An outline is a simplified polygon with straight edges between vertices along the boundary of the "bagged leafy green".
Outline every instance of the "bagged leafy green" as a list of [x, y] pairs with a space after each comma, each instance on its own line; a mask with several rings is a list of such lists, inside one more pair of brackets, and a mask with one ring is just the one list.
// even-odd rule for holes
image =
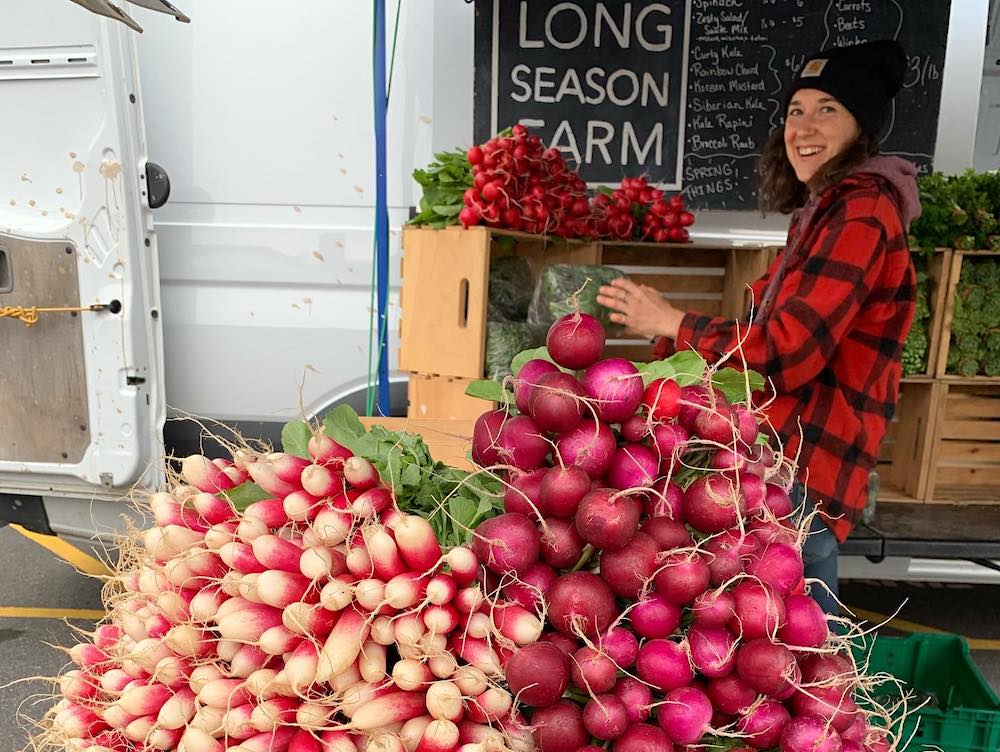
[[501, 321], [522, 322], [526, 320], [531, 299], [532, 289], [531, 270], [526, 258], [515, 256], [500, 256], [492, 258], [490, 262], [487, 317], [489, 321]]
[[539, 331], [526, 322], [508, 322], [488, 321], [487, 328], [485, 350], [485, 372], [487, 378], [499, 381], [512, 374], [511, 363], [515, 355], [524, 350], [538, 346], [543, 338]]
[[610, 334], [617, 328], [610, 320], [610, 310], [598, 304], [596, 299], [600, 285], [610, 284], [611, 280], [626, 276], [619, 270], [608, 266], [555, 264], [544, 267], [536, 286], [528, 314], [528, 320], [532, 325], [547, 330], [555, 320], [573, 311], [571, 300], [575, 293], [580, 312], [589, 314], [598, 319]]

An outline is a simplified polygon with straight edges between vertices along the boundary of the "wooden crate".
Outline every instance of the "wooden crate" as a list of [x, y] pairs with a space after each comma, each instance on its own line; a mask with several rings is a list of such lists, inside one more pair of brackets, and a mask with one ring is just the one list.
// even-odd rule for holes
[[409, 373], [407, 417], [422, 420], [474, 420], [491, 407], [491, 403], [465, 394], [466, 387], [474, 379], [433, 374]]
[[[943, 248], [934, 251], [927, 259], [928, 288], [927, 296], [930, 313], [928, 328], [927, 366], [923, 372], [912, 376], [933, 376], [937, 374], [938, 360], [940, 354], [943, 325], [949, 297], [949, 286], [954, 250]], [[918, 256], [920, 252], [914, 252], [913, 256]]]
[[935, 427], [935, 437], [929, 482], [931, 501], [951, 503], [1000, 503], [1000, 384], [941, 382], [942, 390]]
[[877, 468], [880, 484], [878, 501], [928, 501], [932, 472], [932, 458], [939, 407], [945, 389], [939, 381], [926, 380], [909, 380], [901, 384], [899, 401], [880, 448]]
[[[572, 241], [480, 227], [437, 230], [406, 227], [403, 236], [403, 258], [399, 368], [412, 372], [471, 378], [483, 378], [490, 259], [499, 255], [515, 255], [527, 258], [535, 283], [543, 267], [549, 264], [600, 264], [618, 267], [635, 280], [659, 289], [667, 299], [682, 309], [695, 309], [713, 315], [740, 316], [747, 310], [747, 285], [763, 275], [776, 252], [772, 247], [736, 248], [688, 244], [617, 243]], [[612, 340], [607, 354], [639, 360], [648, 359], [652, 353], [648, 341]]]
[[453, 227], [441, 231], [407, 226], [403, 234], [403, 256], [399, 363], [402, 370], [424, 374], [435, 374], [471, 378], [483, 378], [484, 365], [490, 259], [499, 255], [517, 255], [527, 258], [535, 281], [543, 266], [556, 263], [595, 264], [600, 262], [600, 245], [480, 227], [465, 229]]
[[[601, 242], [601, 263], [619, 269], [636, 282], [658, 289], [665, 299], [678, 308], [731, 318], [740, 318], [749, 310], [749, 285], [762, 276], [778, 251], [772, 247], [721, 247], [717, 245], [691, 244], [685, 246], [642, 243], [621, 243]], [[651, 344], [642, 340], [611, 339], [606, 350], [607, 356], [624, 357], [633, 360], [650, 360]]]
[[951, 328], [954, 314], [955, 298], [958, 288], [963, 263], [968, 259], [1000, 256], [1000, 251], [952, 251], [949, 263], [950, 268], [948, 274], [946, 291], [943, 303], [943, 310], [940, 333], [937, 339], [938, 345], [938, 353], [936, 358], [935, 373], [937, 377], [953, 383], [959, 383], [972, 381], [1000, 383], [1000, 377], [979, 376], [969, 377], [947, 373], [947, 361], [951, 343]]

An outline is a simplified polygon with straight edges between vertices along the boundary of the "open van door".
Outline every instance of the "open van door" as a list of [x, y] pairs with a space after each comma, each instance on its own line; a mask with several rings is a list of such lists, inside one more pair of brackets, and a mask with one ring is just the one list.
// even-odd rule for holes
[[7, 4], [0, 30], [0, 368], [0, 523], [13, 520], [35, 530], [89, 538], [96, 532], [111, 533], [125, 505], [117, 502], [133, 487], [153, 488], [162, 482], [162, 431], [165, 414], [157, 256], [151, 208], [162, 204], [170, 188], [164, 172], [147, 160], [133, 31], [118, 22], [95, 15], [67, 0], [37, 0]]

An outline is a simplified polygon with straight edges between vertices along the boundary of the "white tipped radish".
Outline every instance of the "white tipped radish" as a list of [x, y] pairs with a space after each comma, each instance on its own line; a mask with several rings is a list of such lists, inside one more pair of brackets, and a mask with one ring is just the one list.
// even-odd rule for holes
[[314, 580], [332, 577], [347, 572], [346, 556], [334, 548], [322, 545], [306, 548], [302, 552], [299, 562], [299, 570], [302, 575]]
[[436, 681], [428, 687], [426, 697], [426, 705], [427, 711], [433, 718], [454, 721], [460, 720], [463, 715], [463, 700], [462, 693], [456, 685], [449, 681]]
[[143, 542], [149, 555], [159, 561], [165, 561], [181, 555], [190, 548], [203, 543], [205, 534], [180, 525], [172, 525], [152, 527], [142, 533]]
[[286, 628], [283, 623], [265, 630], [261, 635], [258, 644], [265, 653], [272, 656], [280, 656], [293, 650], [302, 642], [302, 637]]
[[381, 482], [378, 472], [372, 463], [361, 457], [354, 456], [346, 459], [343, 465], [343, 478], [354, 488], [362, 491], [373, 488]]
[[194, 717], [196, 711], [195, 698], [195, 692], [188, 687], [184, 687], [175, 692], [162, 706], [157, 715], [157, 723], [165, 729], [178, 729], [187, 726]]
[[330, 611], [337, 612], [345, 608], [352, 602], [354, 597], [352, 586], [345, 582], [339, 579], [333, 579], [324, 586], [320, 593], [320, 604], [326, 609]]
[[310, 464], [309, 460], [296, 456], [278, 452], [265, 455], [256, 462], [247, 464], [247, 470], [253, 480], [267, 492], [279, 497], [284, 497], [300, 488], [300, 478], [303, 469]]
[[198, 694], [204, 686], [215, 679], [225, 678], [222, 672], [215, 664], [206, 664], [195, 667], [191, 672], [189, 686]]
[[93, 636], [93, 644], [100, 649], [104, 650], [116, 644], [122, 635], [121, 629], [117, 626], [113, 624], [104, 624], [96, 626]]
[[428, 715], [424, 715], [411, 719], [404, 723], [399, 732], [399, 736], [407, 752], [415, 752], [418, 744], [428, 726], [434, 719]]
[[415, 659], [401, 659], [394, 664], [392, 670], [392, 679], [396, 686], [405, 691], [424, 691], [429, 684], [434, 680], [434, 676], [427, 664]]
[[309, 641], [302, 641], [292, 652], [285, 662], [283, 670], [284, 678], [296, 693], [302, 693], [315, 682], [319, 660], [319, 651], [316, 645]]
[[412, 571], [421, 572], [428, 571], [437, 565], [442, 559], [441, 549], [434, 531], [429, 522], [422, 517], [410, 514], [402, 516], [394, 528], [395, 540], [402, 558]]
[[387, 652], [385, 647], [370, 639], [364, 643], [358, 660], [359, 668], [362, 678], [370, 683], [376, 683], [383, 680], [386, 676], [387, 658]]
[[397, 507], [391, 507], [382, 511], [379, 515], [379, 520], [386, 529], [394, 532], [396, 526], [401, 520], [404, 515]]
[[463, 586], [474, 582], [478, 574], [479, 562], [474, 552], [469, 547], [459, 546], [449, 550], [444, 559], [458, 585]]
[[480, 611], [469, 616], [464, 622], [466, 634], [470, 637], [478, 639], [484, 639], [492, 633], [493, 629], [493, 625], [489, 615]]
[[216, 620], [224, 618], [230, 615], [244, 610], [254, 604], [239, 596], [228, 599], [219, 606], [216, 613]]
[[203, 492], [210, 493], [215, 493], [219, 491], [228, 490], [234, 487], [233, 481], [225, 474], [223, 470], [214, 464], [209, 458], [197, 454], [186, 457], [181, 464], [181, 475], [186, 482]]
[[363, 731], [368, 731], [387, 726], [394, 723], [402, 722], [425, 714], [425, 697], [423, 693], [415, 692], [394, 692], [372, 700], [355, 710], [351, 718], [351, 727]]
[[285, 607], [282, 613], [282, 623], [290, 631], [295, 634], [321, 639], [329, 635], [335, 625], [338, 618], [338, 612], [331, 612], [320, 605], [303, 602], [292, 603]]
[[364, 529], [364, 537], [367, 549], [371, 558], [376, 576], [384, 580], [388, 580], [398, 575], [406, 573], [410, 570], [400, 556], [396, 543], [391, 535], [380, 526], [372, 526]]
[[90, 700], [96, 696], [100, 688], [98, 683], [91, 675], [79, 670], [71, 670], [60, 676], [58, 681], [61, 696], [68, 700], [75, 702]]
[[316, 681], [323, 683], [351, 666], [357, 659], [364, 641], [367, 640], [370, 628], [366, 621], [366, 617], [353, 608], [343, 610], [336, 625], [324, 644], [320, 657]]
[[455, 598], [458, 592], [457, 585], [454, 579], [451, 575], [445, 573], [441, 573], [434, 576], [428, 581], [426, 589], [426, 597], [428, 602], [434, 605], [439, 605], [450, 604]]
[[211, 634], [190, 625], [182, 624], [172, 627], [163, 640], [177, 656], [196, 658], [204, 658], [211, 654], [213, 646]]
[[243, 512], [243, 522], [248, 519], [260, 521], [268, 529], [279, 529], [289, 522], [287, 515], [284, 511], [282, 498], [270, 498], [252, 503]]
[[446, 719], [437, 719], [428, 725], [414, 752], [454, 752], [458, 746], [460, 736], [458, 727], [453, 721]]
[[88, 669], [92, 673], [101, 673], [102, 667], [106, 667], [109, 660], [108, 656], [101, 650], [91, 643], [80, 643], [73, 646], [69, 651], [69, 656], [72, 662], [80, 668]]
[[413, 607], [423, 600], [425, 593], [426, 578], [410, 572], [393, 577], [386, 582], [384, 595], [386, 603], [393, 608], [401, 610]]
[[134, 613], [123, 611], [117, 615], [116, 619], [128, 638], [138, 641], [149, 636], [145, 626], [145, 622], [143, 618]]
[[437, 655], [428, 659], [427, 664], [433, 675], [438, 678], [443, 679], [451, 678], [458, 667], [455, 657], [447, 652]]
[[238, 652], [243, 644], [234, 640], [224, 639], [216, 641], [216, 653], [218, 657], [224, 661], [229, 662]]
[[237, 527], [237, 523], [233, 522], [216, 523], [206, 531], [205, 536], [204, 544], [207, 549], [214, 551], [218, 551], [224, 545], [235, 540]]
[[238, 541], [233, 541], [222, 546], [218, 552], [224, 563], [231, 568], [243, 574], [258, 573], [268, 570], [254, 555], [251, 546]]
[[371, 638], [380, 645], [389, 646], [395, 642], [395, 627], [391, 617], [387, 616], [379, 616], [372, 621], [370, 633]]
[[[304, 702], [297, 708], [295, 719], [295, 725], [301, 727], [302, 729], [317, 730], [322, 728], [328, 724], [330, 717], [334, 712], [335, 708], [316, 702]], [[318, 739], [315, 739], [320, 746], [316, 747], [317, 752], [323, 752], [322, 746]]]
[[498, 657], [490, 645], [485, 640], [468, 637], [462, 637], [455, 634], [452, 638], [452, 648], [456, 655], [467, 663], [480, 669], [488, 676], [501, 676], [502, 674]]
[[479, 695], [486, 691], [489, 686], [489, 681], [484, 672], [479, 669], [469, 665], [465, 665], [458, 668], [451, 677], [451, 681], [458, 687], [464, 696], [469, 697], [474, 697]]
[[154, 727], [144, 741], [145, 748], [149, 750], [156, 751], [170, 752], [176, 749], [183, 732], [181, 729], [168, 730], [162, 727]]
[[290, 604], [301, 601], [312, 586], [312, 581], [300, 574], [279, 570], [268, 570], [257, 575], [257, 596], [264, 604], [283, 609]]
[[258, 592], [257, 583], [261, 573], [250, 573], [242, 576], [238, 583], [239, 595], [244, 599], [250, 602], [259, 604], [263, 602]]
[[425, 627], [422, 617], [420, 613], [408, 613], [398, 617], [395, 621], [395, 626], [396, 642], [405, 645], [415, 645], [419, 643], [423, 636], [425, 631]]
[[248, 544], [254, 539], [271, 533], [272, 528], [261, 518], [244, 516], [237, 525], [236, 534], [237, 539]]
[[247, 603], [246, 608], [234, 613], [228, 614], [217, 621], [219, 634], [224, 638], [244, 642], [257, 642], [266, 630], [282, 623], [282, 614], [281, 610], [268, 606], [259, 604]]
[[[170, 621], [162, 614], [154, 614], [145, 619], [145, 632], [149, 638], [162, 638], [168, 632], [172, 625]], [[138, 643], [144, 640], [137, 640]]]
[[481, 588], [477, 583], [463, 588], [457, 591], [454, 601], [455, 607], [462, 613], [469, 614], [479, 610], [482, 606], [484, 602], [484, 597]]
[[223, 718], [223, 733], [231, 740], [242, 741], [252, 737], [258, 733], [250, 721], [254, 707], [250, 702], [229, 707]]
[[374, 576], [374, 566], [370, 555], [366, 547], [362, 546], [358, 546], [350, 549], [346, 557], [346, 563], [350, 573], [357, 578], [368, 578]]
[[[219, 586], [223, 593], [232, 598], [238, 596], [244, 600], [240, 594], [240, 586], [243, 581], [244, 575], [236, 570], [230, 570], [220, 579]], [[219, 618], [218, 612], [215, 618]]]
[[229, 748], [228, 752], [287, 752], [289, 744], [298, 731], [290, 727], [282, 727], [269, 732], [261, 733], [243, 741], [239, 745]]
[[283, 502], [283, 509], [288, 518], [295, 522], [307, 522], [313, 520], [325, 504], [325, 500], [314, 495], [304, 490], [298, 490], [284, 497]]
[[320, 541], [329, 546], [335, 546], [346, 540], [352, 529], [354, 520], [349, 513], [330, 507], [320, 510], [313, 522], [312, 529]]
[[251, 724], [260, 732], [272, 731], [279, 727], [294, 722], [297, 709], [301, 705], [301, 700], [282, 697], [276, 697], [258, 704], [254, 709], [251, 715]]
[[335, 465], [312, 464], [305, 467], [302, 472], [300, 478], [302, 489], [315, 498], [331, 497], [345, 492], [346, 488], [344, 478]]
[[323, 464], [327, 464], [333, 462], [343, 462], [352, 456], [352, 452], [338, 443], [328, 436], [321, 434], [312, 436], [307, 445], [307, 451], [316, 463]]
[[160, 610], [170, 621], [177, 623], [188, 620], [190, 613], [190, 604], [198, 590], [183, 588], [178, 590], [161, 592], [156, 598], [156, 605]]
[[101, 715], [106, 723], [112, 728], [116, 729], [123, 730], [138, 717], [128, 713], [116, 703], [109, 704], [101, 711]]
[[266, 569], [283, 571], [291, 573], [300, 574], [299, 562], [302, 554], [302, 548], [288, 541], [273, 535], [264, 535], [254, 539], [251, 544], [253, 555]]
[[85, 739], [108, 728], [108, 724], [103, 720], [95, 715], [93, 711], [86, 707], [73, 703], [69, 703], [56, 713], [52, 726], [63, 736], [72, 739]]
[[210, 527], [197, 513], [193, 508], [183, 506], [178, 502], [172, 501], [161, 501], [155, 505], [151, 505], [154, 521], [158, 526], [163, 527], [170, 525], [176, 525], [203, 533]]
[[518, 645], [525, 645], [536, 642], [542, 634], [543, 624], [536, 614], [516, 604], [499, 605], [492, 610], [493, 621], [500, 633]]
[[190, 605], [190, 614], [192, 619], [199, 622], [207, 622], [214, 619], [221, 605], [230, 597], [218, 586], [209, 586], [201, 589], [193, 598]]
[[192, 496], [189, 500], [190, 504], [205, 522], [212, 526], [216, 526], [222, 523], [230, 523], [237, 519], [238, 513], [229, 501], [223, 496], [210, 493], [199, 493]]
[[187, 728], [184, 732], [178, 745], [177, 752], [225, 752], [224, 745], [204, 730], [192, 726]]
[[232, 676], [246, 679], [256, 671], [266, 666], [272, 658], [257, 645], [248, 644], [242, 646], [230, 660], [230, 672]]
[[160, 568], [147, 565], [143, 565], [139, 570], [137, 584], [139, 592], [146, 595], [157, 595], [169, 586], [169, 584]]
[[139, 680], [132, 682], [123, 689], [120, 697], [116, 702], [125, 712], [138, 717], [155, 714], [171, 695], [169, 688], [159, 683], [149, 683]]
[[336, 692], [342, 692], [358, 683], [362, 681], [359, 669], [356, 662], [340, 673], [329, 680], [330, 687]]
[[278, 671], [271, 668], [261, 668], [251, 674], [246, 678], [245, 685], [250, 694], [259, 700], [264, 700], [269, 699], [277, 694], [274, 690], [274, 684]]
[[237, 678], [221, 678], [212, 680], [206, 683], [197, 694], [197, 699], [200, 704], [223, 709], [239, 707], [252, 699], [250, 693], [245, 685], [244, 680]]
[[370, 611], [374, 610], [384, 603], [385, 597], [384, 593], [385, 589], [385, 582], [380, 579], [372, 578], [359, 580], [355, 586], [355, 597], [359, 605]]
[[512, 705], [512, 698], [510, 693], [494, 685], [466, 704], [466, 714], [469, 719], [479, 723], [492, 723], [498, 721], [508, 714]]
[[390, 489], [383, 487], [375, 487], [365, 491], [350, 503], [351, 511], [360, 518], [367, 519], [375, 516], [393, 505], [393, 495]]
[[106, 693], [112, 695], [118, 695], [133, 679], [126, 673], [120, 669], [111, 669], [102, 675], [99, 682], [101, 690]]
[[150, 674], [154, 671], [157, 663], [163, 658], [171, 655], [171, 649], [164, 639], [148, 638], [137, 643], [128, 653], [126, 657], [130, 659], [144, 671]]
[[381, 685], [374, 685], [363, 681], [359, 681], [346, 688], [342, 691], [338, 708], [339, 712], [348, 718], [352, 717], [355, 711], [376, 698], [397, 692], [397, 688], [388, 683]]
[[459, 623], [459, 615], [456, 609], [450, 605], [431, 605], [424, 609], [422, 613], [422, 617], [425, 625], [432, 634], [447, 634], [456, 629]]
[[155, 728], [156, 720], [155, 715], [149, 715], [137, 718], [127, 725], [123, 731], [125, 737], [131, 741], [136, 742], [144, 742], [148, 738]]
[[189, 659], [176, 656], [169, 656], [160, 660], [156, 665], [152, 674], [153, 681], [157, 681], [174, 690], [182, 686], [190, 686], [190, 678], [193, 668], [193, 664]]

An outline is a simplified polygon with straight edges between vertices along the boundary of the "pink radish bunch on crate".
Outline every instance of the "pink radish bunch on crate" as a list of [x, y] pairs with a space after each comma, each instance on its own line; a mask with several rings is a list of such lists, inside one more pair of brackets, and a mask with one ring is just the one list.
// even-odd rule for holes
[[[851, 660], [848, 639], [861, 633], [843, 619], [844, 637], [830, 632], [827, 619], [803, 590], [802, 539], [787, 491], [793, 474], [790, 464], [758, 439], [759, 415], [718, 387], [720, 374], [693, 359], [696, 372], [650, 378], [650, 371], [618, 358], [601, 360], [605, 334], [596, 319], [573, 313], [552, 325], [545, 357], [526, 361], [512, 381], [511, 403], [477, 420], [471, 449], [479, 470], [471, 475], [433, 463], [418, 471], [437, 478], [449, 473], [456, 489], [489, 476], [498, 492], [477, 497], [476, 523], [459, 521], [453, 497], [441, 497], [416, 514], [405, 471], [382, 469], [316, 428], [299, 454], [234, 448], [231, 459], [186, 458], [170, 488], [147, 499], [155, 524], [124, 541], [122, 565], [104, 588], [108, 617], [68, 653], [75, 667], [57, 679], [59, 700], [41, 721], [33, 742], [36, 749], [75, 752], [506, 752], [688, 752], [727, 749], [791, 752], [880, 752], [903, 748], [887, 728], [892, 709], [879, 708], [867, 691], [878, 682]], [[262, 496], [244, 507], [233, 502], [250, 483]], [[441, 532], [439, 514], [461, 540]], [[662, 373], [683, 361], [676, 359], [656, 365]]]

